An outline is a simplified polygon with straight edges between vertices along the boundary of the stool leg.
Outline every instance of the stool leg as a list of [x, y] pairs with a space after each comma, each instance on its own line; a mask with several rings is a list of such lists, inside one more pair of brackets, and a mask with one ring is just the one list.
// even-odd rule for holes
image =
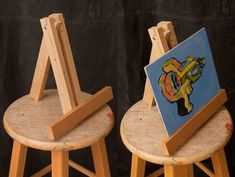
[[215, 173], [215, 177], [228, 177], [230, 176], [229, 173], [227, 165], [225, 153], [223, 148], [218, 151], [211, 157], [214, 170]]
[[69, 175], [69, 170], [68, 172], [69, 167], [68, 162], [69, 162], [68, 151], [53, 151], [51, 152], [52, 158], [51, 157], [52, 165], [52, 177], [68, 177]]
[[189, 165], [176, 166], [174, 165], [164, 165], [164, 173], [165, 177], [194, 177], [193, 170], [193, 165], [191, 164]]
[[106, 148], [105, 141], [106, 140], [102, 139], [98, 142], [97, 142], [91, 146], [92, 153], [94, 165], [95, 166], [96, 176], [99, 177], [110, 177], [110, 171], [108, 159], [107, 154]]
[[10, 166], [9, 177], [23, 177], [24, 173], [25, 164], [27, 153], [27, 146], [25, 146], [22, 144], [21, 144], [15, 140], [14, 139], [13, 146], [11, 160]]
[[140, 158], [134, 154], [132, 154], [131, 170], [131, 177], [144, 177], [145, 173], [145, 171], [146, 161]]

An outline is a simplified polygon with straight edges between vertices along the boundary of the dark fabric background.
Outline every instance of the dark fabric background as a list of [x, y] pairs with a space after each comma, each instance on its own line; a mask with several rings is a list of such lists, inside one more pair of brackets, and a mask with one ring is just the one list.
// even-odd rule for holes
[[[120, 140], [119, 127], [122, 117], [129, 107], [142, 98], [145, 80], [145, 76], [143, 68], [148, 62], [151, 48], [151, 44], [147, 31], [147, 29], [163, 20], [172, 20], [179, 42], [183, 40], [202, 27], [206, 26], [221, 86], [227, 90], [229, 100], [226, 105], [233, 117], [235, 116], [235, 100], [235, 28], [235, 2], [231, 0], [218, 1], [212, 0], [195, 1], [189, 0], [127, 0], [120, 1], [100, 0], [73, 0], [69, 1], [59, 0], [38, 1], [34, 0], [11, 0], [5, 1], [1, 0], [0, 5], [0, 116], [2, 117], [8, 105], [18, 98], [29, 92], [42, 34], [39, 19], [57, 11], [63, 13], [68, 31], [82, 90], [90, 93], [94, 93], [106, 85], [112, 85], [115, 98], [110, 104], [115, 114], [116, 121], [114, 129], [106, 139], [112, 177], [129, 177], [131, 159], [131, 155]], [[0, 177], [7, 177], [10, 161], [12, 140], [6, 133], [1, 123], [0, 138]], [[50, 163], [50, 153], [36, 150], [29, 149], [24, 176], [29, 176], [46, 165]], [[71, 152], [70, 158], [88, 167], [93, 169], [92, 159], [89, 147], [81, 150]], [[231, 176], [235, 177], [235, 137], [233, 136], [226, 148], [227, 158]], [[55, 82], [51, 73], [46, 88], [55, 88]], [[71, 169], [70, 176], [84, 176]], [[148, 163], [147, 172], [152, 171], [156, 166]], [[205, 176], [197, 168], [196, 173], [201, 177]], [[210, 165], [209, 161], [205, 162]]]

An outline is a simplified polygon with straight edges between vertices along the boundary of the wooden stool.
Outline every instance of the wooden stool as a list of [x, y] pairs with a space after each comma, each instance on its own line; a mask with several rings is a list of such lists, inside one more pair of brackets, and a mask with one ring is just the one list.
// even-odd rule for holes
[[[58, 95], [57, 90], [46, 90], [44, 99], [37, 103], [29, 94], [17, 100], [12, 104], [10, 106], [5, 113], [4, 118], [4, 126], [7, 132], [14, 140], [14, 142], [10, 167], [9, 177], [23, 177], [25, 163], [27, 152], [27, 148], [29, 147], [41, 150], [51, 151], [51, 165], [50, 165], [33, 175], [33, 177], [43, 176], [52, 170], [52, 177], [68, 177], [68, 167], [70, 166], [79, 171], [91, 177], [110, 177], [109, 167], [104, 137], [112, 130], [114, 122], [111, 109], [107, 105], [98, 111], [94, 113], [70, 132], [60, 139], [55, 141], [48, 140], [48, 130], [47, 128], [48, 124], [62, 114], [61, 104]], [[69, 151], [83, 148], [91, 146], [94, 163], [96, 174], [70, 160], [68, 156]], [[90, 95], [82, 92], [82, 99], [87, 99]]]
[[[232, 131], [232, 121], [228, 111], [224, 108], [220, 109], [185, 145], [177, 152], [172, 156], [164, 156], [161, 149], [161, 141], [167, 137], [163, 124], [156, 106], [151, 108], [142, 100], [134, 105], [128, 110], [123, 119], [121, 125], [121, 136], [125, 145], [132, 153], [132, 158], [131, 177], [144, 177], [146, 161], [164, 165], [164, 169], [162, 168], [149, 175], [148, 177], [156, 177], [161, 175], [164, 171], [165, 177], [193, 177], [193, 164], [195, 164], [211, 177], [229, 177], [229, 175], [224, 150], [223, 148], [230, 138]], [[207, 158], [211, 158], [213, 163], [214, 173], [205, 167], [200, 161], [207, 159]]]

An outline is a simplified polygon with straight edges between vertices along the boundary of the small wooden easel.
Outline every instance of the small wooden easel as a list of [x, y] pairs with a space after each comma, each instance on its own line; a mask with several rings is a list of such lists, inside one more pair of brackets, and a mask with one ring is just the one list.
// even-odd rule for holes
[[87, 100], [81, 100], [81, 91], [74, 62], [70, 45], [64, 21], [62, 14], [53, 14], [48, 17], [46, 17], [40, 20], [43, 32], [43, 38], [41, 44], [39, 55], [31, 88], [30, 94], [36, 101], [40, 101], [43, 98], [45, 86], [47, 79], [49, 70], [51, 65], [53, 70], [60, 100], [62, 108], [64, 115], [63, 115], [55, 121], [48, 125], [48, 135], [50, 140], [55, 140], [61, 137], [71, 130], [79, 123], [88, 116], [103, 106], [109, 101], [113, 98], [112, 91], [111, 87], [106, 87], [101, 90]]
[[[162, 145], [164, 154], [171, 155], [175, 153], [196, 131], [227, 101], [226, 93], [224, 89], [220, 89], [222, 90], [206, 105], [191, 119], [179, 129], [170, 137], [165, 140], [163, 140]], [[152, 43], [152, 49], [151, 53], [150, 62], [151, 63], [159, 58], [172, 48], [178, 44], [176, 36], [173, 27], [172, 23], [168, 21], [163, 21], [156, 26], [149, 29], [149, 33]], [[146, 80], [146, 82], [143, 99], [145, 102], [151, 106], [153, 106], [155, 102], [149, 81]]]

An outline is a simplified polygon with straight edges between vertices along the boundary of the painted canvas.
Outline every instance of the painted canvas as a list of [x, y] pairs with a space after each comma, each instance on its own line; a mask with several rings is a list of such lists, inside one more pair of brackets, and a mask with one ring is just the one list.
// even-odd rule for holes
[[207, 35], [205, 28], [203, 28], [169, 51], [162, 57], [151, 64], [147, 65], [145, 69], [146, 74], [151, 84], [155, 99], [157, 105], [169, 137], [171, 135], [195, 114], [219, 92], [220, 88], [217, 76]]

